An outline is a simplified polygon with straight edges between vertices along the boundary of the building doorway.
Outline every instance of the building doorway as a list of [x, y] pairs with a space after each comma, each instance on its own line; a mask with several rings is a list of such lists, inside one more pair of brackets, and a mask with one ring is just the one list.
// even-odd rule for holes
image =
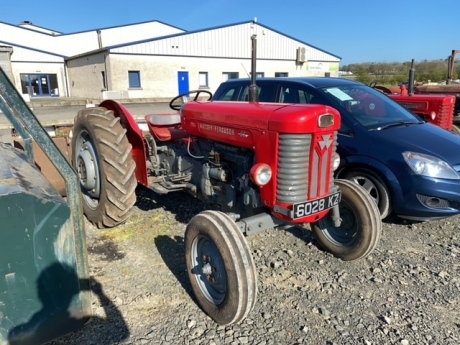
[[56, 74], [20, 74], [21, 81], [22, 93], [27, 94], [31, 97], [59, 97], [59, 92]]
[[188, 72], [180, 71], [178, 73], [178, 84], [179, 94], [184, 94], [188, 92], [189, 90], [189, 76]]

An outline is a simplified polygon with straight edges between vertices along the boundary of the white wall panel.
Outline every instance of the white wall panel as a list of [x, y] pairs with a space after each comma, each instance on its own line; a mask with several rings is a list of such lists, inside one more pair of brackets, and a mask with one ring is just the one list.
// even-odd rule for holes
[[[12, 45], [13, 51], [11, 56], [11, 60], [13, 63], [18, 61], [25, 62], [57, 62], [64, 63], [64, 58], [62, 57], [51, 54], [44, 52], [36, 51], [29, 49]], [[4, 45], [1, 41], [0, 45]]]
[[184, 56], [198, 56], [228, 58], [250, 58], [252, 46], [251, 36], [255, 34], [257, 38], [257, 57], [260, 59], [283, 60], [295, 60], [297, 48], [302, 47], [306, 48], [306, 60], [319, 61], [340, 61], [340, 59], [330, 54], [319, 49], [301, 42], [259, 25], [250, 23], [246, 23], [238, 25], [197, 32], [188, 33], [183, 35], [134, 44], [111, 49], [114, 53], [137, 54], [163, 55]]
[[[0, 40], [1, 40], [17, 45], [50, 52], [61, 55], [68, 56], [73, 56], [99, 49], [99, 43], [97, 30], [88, 31], [70, 34], [57, 35], [55, 36], [21, 27], [3, 23], [0, 23]], [[150, 39], [162, 36], [175, 34], [183, 32], [183, 30], [164, 24], [157, 22], [142, 23], [104, 29], [100, 29], [101, 33], [101, 40], [103, 47], [122, 44], [135, 41]]]
[[159, 37], [181, 33], [183, 30], [167, 25], [157, 22], [149, 22], [105, 29], [101, 29], [101, 34], [102, 44], [104, 47], [116, 45]]

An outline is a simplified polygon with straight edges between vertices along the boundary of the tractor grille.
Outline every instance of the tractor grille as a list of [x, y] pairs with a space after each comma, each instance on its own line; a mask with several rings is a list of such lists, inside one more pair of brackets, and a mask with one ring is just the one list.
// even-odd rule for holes
[[[328, 194], [333, 183], [332, 160], [332, 155], [335, 151], [336, 134], [320, 135], [314, 137], [310, 134], [294, 135], [288, 134], [284, 134], [279, 137], [278, 160], [277, 193], [277, 202], [291, 204], [312, 199], [321, 197]], [[311, 181], [310, 186], [308, 181]]]
[[437, 109], [435, 109], [436, 115], [436, 117], [434, 121], [434, 124], [444, 128], [450, 128], [452, 124], [453, 119], [452, 119], [454, 111], [454, 104], [452, 103], [443, 102], [439, 102]]
[[308, 194], [309, 164], [309, 157], [312, 138], [311, 134], [295, 135], [288, 135], [280, 135], [278, 153], [277, 199], [278, 202], [291, 204], [296, 202], [305, 201]]

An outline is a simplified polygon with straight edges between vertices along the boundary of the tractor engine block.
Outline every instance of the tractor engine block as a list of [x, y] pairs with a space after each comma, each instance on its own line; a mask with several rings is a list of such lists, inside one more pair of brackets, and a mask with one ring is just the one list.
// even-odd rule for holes
[[196, 138], [186, 138], [182, 140], [165, 142], [162, 146], [150, 136], [146, 136], [146, 142], [148, 150], [147, 164], [153, 191], [165, 193], [180, 190], [185, 190], [200, 199], [208, 203], [220, 205], [224, 211], [251, 214], [247, 209], [263, 207], [258, 190], [252, 183], [249, 177], [249, 171], [254, 163], [254, 152], [248, 149], [220, 143], [211, 140]]

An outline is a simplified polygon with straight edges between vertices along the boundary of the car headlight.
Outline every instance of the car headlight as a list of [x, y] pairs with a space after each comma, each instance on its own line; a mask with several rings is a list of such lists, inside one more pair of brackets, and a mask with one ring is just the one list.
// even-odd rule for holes
[[402, 153], [404, 158], [407, 163], [416, 174], [419, 175], [437, 178], [452, 179], [460, 179], [460, 177], [457, 173], [449, 164], [442, 160], [436, 157], [430, 155], [414, 152], [406, 151]]

